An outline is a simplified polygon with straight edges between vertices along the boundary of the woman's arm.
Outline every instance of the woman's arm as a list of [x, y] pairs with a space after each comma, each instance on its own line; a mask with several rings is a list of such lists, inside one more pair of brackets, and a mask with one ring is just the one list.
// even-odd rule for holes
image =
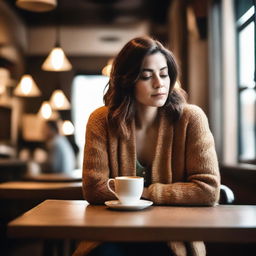
[[191, 205], [213, 205], [217, 202], [219, 197], [220, 179], [218, 164], [213, 137], [209, 129], [207, 118], [201, 109], [194, 106], [191, 110], [188, 121], [186, 133], [185, 152], [185, 182], [178, 182], [171, 184], [164, 184], [156, 183], [149, 186], [147, 193], [150, 200], [157, 204], [168, 204]]
[[109, 161], [107, 149], [107, 133], [105, 108], [100, 108], [91, 114], [87, 124], [86, 133], [86, 141], [84, 150], [83, 171], [83, 193], [85, 198], [89, 203], [96, 204], [102, 204], [106, 201], [115, 199], [113, 195], [107, 188], [106, 182], [109, 178]]

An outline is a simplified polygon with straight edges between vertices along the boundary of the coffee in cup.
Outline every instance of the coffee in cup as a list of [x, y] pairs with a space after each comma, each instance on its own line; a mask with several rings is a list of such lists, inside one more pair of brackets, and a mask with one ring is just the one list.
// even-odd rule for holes
[[[142, 195], [144, 186], [144, 179], [143, 177], [133, 176], [117, 176], [119, 177], [111, 178], [108, 180], [107, 185], [108, 189], [117, 197], [121, 204], [130, 205], [132, 205], [138, 203]], [[114, 182], [114, 190], [111, 189], [110, 184], [112, 182]]]

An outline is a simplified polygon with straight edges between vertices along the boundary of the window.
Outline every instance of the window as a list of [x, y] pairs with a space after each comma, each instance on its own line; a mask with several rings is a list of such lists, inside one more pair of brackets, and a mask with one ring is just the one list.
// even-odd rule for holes
[[240, 161], [252, 161], [256, 160], [256, 98], [255, 75], [255, 60], [256, 62], [255, 53], [255, 5], [253, 0], [246, 0], [242, 1], [236, 0], [236, 18], [237, 36], [238, 58], [238, 93], [239, 119], [239, 153], [238, 151]]
[[82, 165], [84, 144], [85, 142], [85, 134], [86, 124], [88, 120], [90, 114], [97, 108], [104, 105], [103, 100], [104, 90], [108, 82], [109, 78], [105, 76], [97, 75], [79, 75], [74, 78], [72, 89], [72, 113], [75, 130], [75, 140], [79, 148], [79, 152], [78, 156], [79, 166], [80, 168]]

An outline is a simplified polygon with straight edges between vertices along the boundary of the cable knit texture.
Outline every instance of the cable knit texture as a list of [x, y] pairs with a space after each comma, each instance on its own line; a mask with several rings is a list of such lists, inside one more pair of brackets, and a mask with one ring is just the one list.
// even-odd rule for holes
[[[212, 206], [218, 201], [219, 195], [220, 179], [218, 166], [213, 137], [210, 131], [207, 118], [202, 110], [197, 106], [185, 104], [182, 115], [179, 121], [171, 125], [165, 112], [160, 112], [160, 116], [158, 128], [157, 144], [154, 158], [152, 162], [152, 184], [148, 187], [149, 195], [149, 200], [153, 201], [155, 205], [193, 205]], [[108, 189], [106, 185], [107, 180], [111, 177], [127, 175], [136, 175], [136, 156], [135, 133], [135, 125], [133, 121], [131, 128], [131, 134], [128, 140], [120, 138], [109, 128], [107, 121], [108, 107], [101, 107], [92, 113], [87, 124], [86, 141], [84, 153], [83, 176], [83, 191], [85, 199], [92, 204], [102, 204], [106, 201], [115, 199], [113, 195]], [[181, 242], [170, 242], [169, 244], [175, 255], [180, 256], [190, 255], [197, 256], [205, 255], [205, 249], [202, 242], [193, 242], [188, 246]], [[191, 249], [189, 253], [186, 251], [189, 246]]]

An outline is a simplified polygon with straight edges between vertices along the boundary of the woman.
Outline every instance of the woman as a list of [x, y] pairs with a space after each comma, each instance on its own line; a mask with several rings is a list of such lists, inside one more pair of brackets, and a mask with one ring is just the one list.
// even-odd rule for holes
[[[143, 194], [143, 198], [150, 200], [156, 205], [193, 205], [212, 206], [218, 201], [220, 181], [217, 160], [213, 138], [208, 126], [207, 118], [200, 108], [186, 103], [182, 90], [174, 87], [178, 77], [178, 69], [173, 55], [157, 41], [147, 37], [140, 37], [132, 40], [126, 44], [114, 60], [109, 83], [109, 88], [104, 98], [106, 106], [98, 109], [91, 114], [87, 125], [86, 142], [84, 154], [83, 177], [83, 190], [85, 199], [92, 204], [102, 204], [106, 201], [115, 199], [113, 195], [108, 189], [106, 183], [110, 177], [129, 175], [143, 176], [146, 182]], [[184, 256], [188, 250], [193, 255], [205, 255], [205, 249], [202, 242], [194, 242], [187, 244], [180, 242], [169, 242], [170, 255]], [[156, 243], [156, 248], [163, 248], [163, 244]]]

